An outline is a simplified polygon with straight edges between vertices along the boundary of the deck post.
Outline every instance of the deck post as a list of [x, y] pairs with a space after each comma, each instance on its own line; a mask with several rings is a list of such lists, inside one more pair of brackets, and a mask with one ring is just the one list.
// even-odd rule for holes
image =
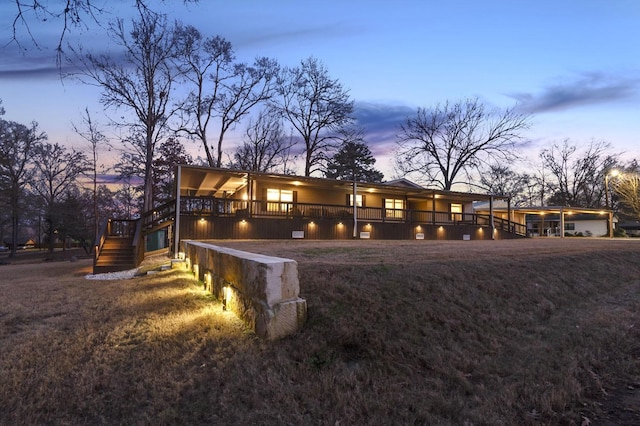
[[353, 211], [353, 221], [354, 225], [353, 230], [353, 239], [357, 238], [357, 225], [358, 221], [357, 220], [357, 185], [355, 177], [355, 173], [354, 172], [353, 189], [353, 197], [352, 201]]
[[493, 200], [493, 196], [490, 196], [489, 202], [490, 206], [490, 220], [491, 228], [490, 226], [491, 232], [491, 240], [495, 240], [495, 226], [494, 219]]
[[180, 217], [181, 211], [180, 207], [181, 199], [180, 200], [181, 192], [181, 167], [182, 166], [178, 165], [176, 175], [176, 199], [175, 218], [174, 227], [175, 225], [174, 236], [174, 257], [178, 257], [179, 250], [180, 236]]

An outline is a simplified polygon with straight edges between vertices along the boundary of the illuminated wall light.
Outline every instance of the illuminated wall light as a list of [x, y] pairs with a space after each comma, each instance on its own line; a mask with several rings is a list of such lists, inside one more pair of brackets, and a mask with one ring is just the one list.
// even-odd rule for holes
[[245, 219], [242, 219], [240, 223], [243, 225], [245, 225], [247, 223]]
[[343, 224], [344, 223], [340, 222], [336, 225], [339, 226], [343, 226]]
[[205, 223], [205, 221], [206, 221], [204, 217], [200, 218], [199, 222], [201, 223]]
[[249, 195], [245, 194], [242, 196], [242, 200], [246, 201], [248, 200], [248, 196]]
[[419, 224], [417, 227], [416, 225], [416, 230], [419, 231], [423, 230], [422, 229], [422, 228]]

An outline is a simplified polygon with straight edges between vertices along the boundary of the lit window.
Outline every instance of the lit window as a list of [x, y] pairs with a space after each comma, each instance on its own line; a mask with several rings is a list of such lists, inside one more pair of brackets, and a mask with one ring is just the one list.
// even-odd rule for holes
[[453, 203], [450, 205], [451, 219], [453, 221], [460, 221], [462, 220], [462, 216], [463, 208], [462, 204]]
[[[356, 194], [356, 199], [357, 207], [362, 207], [363, 205], [363, 198], [362, 194]], [[349, 205], [352, 206], [353, 206], [353, 194], [350, 194], [349, 199]]]
[[385, 199], [385, 216], [388, 218], [403, 218], [404, 200], [400, 199]]
[[291, 190], [267, 189], [267, 211], [271, 212], [275, 212], [280, 211], [285, 212], [289, 211], [290, 207], [293, 202], [293, 191]]

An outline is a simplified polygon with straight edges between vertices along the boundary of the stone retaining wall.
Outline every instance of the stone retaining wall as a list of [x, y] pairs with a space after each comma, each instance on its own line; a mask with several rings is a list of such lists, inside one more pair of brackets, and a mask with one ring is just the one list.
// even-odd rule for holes
[[306, 320], [307, 312], [306, 300], [299, 297], [299, 281], [296, 260], [261, 255], [213, 245], [209, 243], [191, 240], [182, 240], [181, 245], [187, 267], [194, 272], [195, 277], [204, 283], [205, 288], [223, 302], [223, 308], [234, 312], [260, 337], [271, 340], [284, 337], [300, 330]]

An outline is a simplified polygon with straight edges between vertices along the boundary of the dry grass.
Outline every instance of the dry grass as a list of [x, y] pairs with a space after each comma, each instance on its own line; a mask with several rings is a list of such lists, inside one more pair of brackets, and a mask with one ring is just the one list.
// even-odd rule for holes
[[227, 246], [298, 260], [302, 295], [308, 300], [309, 322], [301, 333], [273, 344], [259, 341], [184, 274], [176, 271], [124, 281], [87, 281], [83, 277], [90, 269], [90, 261], [0, 265], [0, 424], [178, 424], [581, 424], [586, 417], [598, 425], [608, 421], [629, 424], [640, 423], [637, 389], [640, 385], [640, 240], [543, 239], [510, 241], [404, 242], [361, 241], [335, 242], [288, 241], [284, 242], [218, 242]]

